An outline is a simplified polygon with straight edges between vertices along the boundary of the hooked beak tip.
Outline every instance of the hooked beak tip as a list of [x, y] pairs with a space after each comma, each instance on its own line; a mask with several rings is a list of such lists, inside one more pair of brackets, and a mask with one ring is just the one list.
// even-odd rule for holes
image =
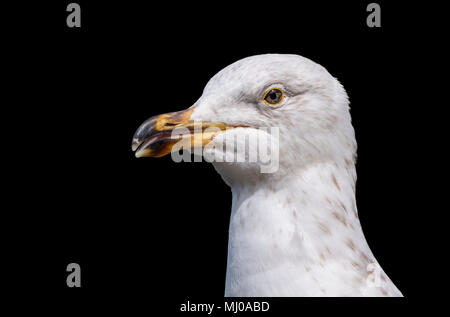
[[137, 150], [138, 148], [142, 143], [142, 141], [140, 141], [137, 139], [133, 139], [131, 147], [133, 152]]

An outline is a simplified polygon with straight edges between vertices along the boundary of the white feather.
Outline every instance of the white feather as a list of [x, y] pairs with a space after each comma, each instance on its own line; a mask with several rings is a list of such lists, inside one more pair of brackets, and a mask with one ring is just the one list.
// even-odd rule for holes
[[[308, 59], [294, 55], [269, 54], [246, 58], [226, 67], [210, 80], [196, 106], [191, 118], [195, 120], [243, 124], [256, 128], [263, 127], [278, 127], [280, 132], [279, 147], [279, 168], [277, 172], [268, 174], [261, 173], [257, 163], [214, 163], [215, 167], [232, 190], [233, 198], [229, 232], [228, 260], [225, 296], [401, 296], [400, 292], [380, 268], [378, 284], [374, 286], [372, 280], [374, 273], [369, 269], [378, 265], [365, 239], [358, 217], [355, 199], [355, 169], [356, 143], [350, 116], [347, 95], [340, 83], [321, 66]], [[281, 107], [272, 108], [262, 101], [263, 93], [273, 85], [286, 91], [286, 97]], [[215, 138], [219, 144], [225, 135], [245, 133], [249, 135], [257, 133], [254, 128], [232, 130]]]

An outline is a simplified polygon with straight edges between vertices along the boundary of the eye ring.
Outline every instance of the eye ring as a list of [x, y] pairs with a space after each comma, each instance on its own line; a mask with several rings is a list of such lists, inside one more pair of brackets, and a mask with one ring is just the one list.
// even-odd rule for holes
[[279, 105], [284, 99], [284, 92], [279, 88], [271, 88], [265, 92], [263, 99], [263, 102], [273, 107]]

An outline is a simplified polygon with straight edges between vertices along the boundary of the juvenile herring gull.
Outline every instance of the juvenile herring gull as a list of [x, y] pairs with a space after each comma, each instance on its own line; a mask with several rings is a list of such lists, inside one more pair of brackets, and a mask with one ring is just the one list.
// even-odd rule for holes
[[[358, 216], [355, 198], [355, 171], [356, 143], [350, 115], [348, 97], [342, 85], [323, 67], [306, 58], [295, 55], [269, 54], [245, 58], [228, 66], [211, 78], [197, 102], [187, 110], [152, 117], [143, 123], [135, 133], [132, 146], [138, 157], [148, 156], [159, 157], [168, 154], [181, 139], [189, 139], [193, 149], [205, 149], [211, 140], [217, 145], [225, 142], [224, 136], [244, 135], [249, 136], [260, 134], [260, 128], [278, 127], [277, 145], [279, 150], [277, 170], [262, 173], [260, 161], [228, 162], [211, 162], [232, 190], [232, 209], [230, 221], [225, 296], [403, 296], [380, 267], [366, 242]], [[235, 154], [240, 151], [248, 151], [246, 147], [218, 146], [202, 153]], [[185, 128], [178, 138], [171, 135], [175, 128]], [[195, 122], [201, 122], [201, 129], [194, 129]], [[206, 133], [207, 128], [215, 128], [210, 132]]]

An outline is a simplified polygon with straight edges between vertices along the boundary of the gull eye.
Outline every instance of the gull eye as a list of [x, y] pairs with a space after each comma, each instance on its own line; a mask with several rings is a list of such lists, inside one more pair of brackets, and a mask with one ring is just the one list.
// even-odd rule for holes
[[284, 97], [283, 91], [281, 89], [277, 88], [274, 88], [269, 90], [265, 93], [263, 101], [268, 104], [273, 106], [276, 105], [280, 104]]

